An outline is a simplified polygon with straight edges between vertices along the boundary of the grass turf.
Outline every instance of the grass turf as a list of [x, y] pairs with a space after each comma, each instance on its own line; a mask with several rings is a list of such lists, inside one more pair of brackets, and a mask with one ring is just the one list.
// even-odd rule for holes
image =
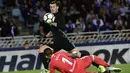
[[[117, 65], [111, 65], [115, 67], [121, 68], [122, 71], [119, 73], [130, 73], [130, 64], [121, 64]], [[0, 72], [1, 73], [39, 73], [43, 70], [24, 70], [26, 71], [22, 71], [10, 72]], [[97, 68], [92, 66], [93, 67], [88, 68], [87, 71], [97, 71]], [[57, 71], [56, 73], [61, 73]]]

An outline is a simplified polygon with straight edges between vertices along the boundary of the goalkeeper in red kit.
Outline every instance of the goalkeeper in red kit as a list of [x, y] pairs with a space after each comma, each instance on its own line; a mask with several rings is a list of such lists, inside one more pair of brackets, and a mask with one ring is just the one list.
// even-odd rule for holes
[[[70, 57], [69, 58], [69, 53], [65, 52], [57, 52], [53, 54], [53, 50], [49, 49], [51, 48], [46, 48], [44, 51], [45, 55], [49, 58], [51, 59], [49, 66], [50, 73], [55, 73], [55, 69], [63, 73], [109, 73], [110, 71], [119, 72], [121, 71], [120, 68], [111, 67], [110, 65], [109, 65], [103, 60], [97, 56], [92, 55], [90, 56], [85, 56], [80, 58], [76, 58], [74, 59]], [[93, 62], [98, 65], [100, 65], [104, 67], [105, 67], [105, 68], [104, 72], [87, 72], [86, 69], [87, 68], [91, 66], [92, 62]]]

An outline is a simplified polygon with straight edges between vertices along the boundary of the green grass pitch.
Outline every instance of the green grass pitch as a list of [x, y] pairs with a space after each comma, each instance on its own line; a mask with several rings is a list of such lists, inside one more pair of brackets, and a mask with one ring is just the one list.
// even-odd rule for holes
[[[121, 64], [117, 65], [111, 65], [115, 67], [121, 68], [122, 71], [119, 73], [130, 73], [130, 64]], [[0, 72], [1, 73], [39, 73], [43, 70], [25, 70], [27, 71], [22, 71], [10, 72]], [[88, 68], [87, 71], [97, 71], [97, 68], [92, 66], [93, 67]], [[57, 72], [55, 73], [59, 73], [61, 72]]]

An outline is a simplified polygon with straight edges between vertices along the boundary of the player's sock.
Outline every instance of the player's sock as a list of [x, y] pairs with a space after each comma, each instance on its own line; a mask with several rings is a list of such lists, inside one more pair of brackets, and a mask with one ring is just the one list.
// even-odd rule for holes
[[105, 67], [109, 67], [109, 65], [103, 60], [97, 56], [92, 55], [92, 58], [93, 62], [99, 65], [101, 65]]

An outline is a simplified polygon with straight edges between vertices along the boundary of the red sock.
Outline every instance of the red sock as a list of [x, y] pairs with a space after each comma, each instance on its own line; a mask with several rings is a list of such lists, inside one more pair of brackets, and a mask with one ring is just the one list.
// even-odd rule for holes
[[93, 56], [94, 61], [93, 59], [94, 63], [95, 63], [99, 65], [101, 65], [105, 67], [106, 67], [110, 66], [102, 59], [97, 56]]

